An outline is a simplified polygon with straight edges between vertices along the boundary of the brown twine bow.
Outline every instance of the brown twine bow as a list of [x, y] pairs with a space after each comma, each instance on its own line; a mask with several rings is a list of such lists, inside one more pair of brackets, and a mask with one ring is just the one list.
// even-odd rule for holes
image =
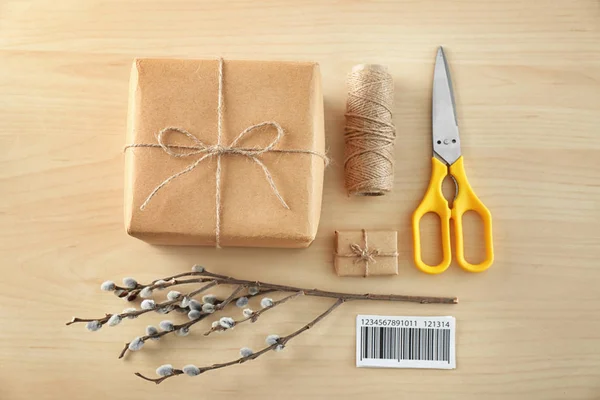
[[355, 264], [362, 262], [364, 262], [365, 266], [365, 271], [364, 276], [367, 277], [369, 276], [369, 263], [376, 263], [376, 257], [397, 257], [399, 253], [395, 252], [382, 252], [378, 249], [374, 248], [370, 249], [368, 245], [368, 237], [366, 229], [362, 229], [364, 247], [362, 247], [358, 244], [354, 243], [349, 245], [352, 252], [352, 254], [336, 254], [340, 257], [357, 258], [352, 262]]
[[[218, 100], [217, 113], [218, 117], [217, 130], [217, 144], [213, 145], [205, 144], [190, 132], [182, 128], [170, 126], [162, 129], [157, 135], [157, 144], [144, 144], [136, 143], [125, 146], [125, 150], [132, 148], [160, 148], [170, 156], [178, 158], [192, 157], [198, 155], [203, 155], [183, 170], [172, 175], [156, 186], [141, 205], [139, 210], [144, 210], [159, 191], [172, 181], [192, 171], [204, 160], [211, 157], [216, 157], [217, 162], [216, 175], [216, 189], [215, 193], [216, 213], [215, 239], [217, 248], [220, 248], [221, 208], [221, 156], [226, 155], [240, 155], [248, 158], [261, 167], [270, 186], [272, 191], [284, 208], [291, 209], [281, 195], [268, 168], [258, 157], [267, 152], [305, 154], [317, 156], [323, 159], [326, 166], [330, 161], [325, 154], [310, 150], [299, 150], [293, 149], [283, 150], [274, 148], [280, 141], [284, 135], [284, 131], [280, 124], [274, 121], [266, 121], [250, 126], [242, 131], [229, 145], [222, 145], [223, 95], [223, 59], [220, 57], [218, 71]], [[262, 147], [258, 146], [249, 148], [239, 146], [238, 143], [248, 134], [254, 131], [267, 126], [274, 127], [277, 131], [277, 137], [266, 146]], [[195, 144], [191, 146], [171, 145], [166, 143], [165, 136], [170, 133], [179, 133], [184, 135]]]

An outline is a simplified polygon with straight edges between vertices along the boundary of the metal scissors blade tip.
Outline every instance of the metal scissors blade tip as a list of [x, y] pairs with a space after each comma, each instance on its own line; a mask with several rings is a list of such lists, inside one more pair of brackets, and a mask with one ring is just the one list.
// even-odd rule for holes
[[433, 152], [449, 165], [453, 164], [461, 155], [458, 128], [452, 82], [448, 65], [444, 52], [443, 47], [438, 47], [434, 71], [433, 93], [432, 104], [432, 128]]

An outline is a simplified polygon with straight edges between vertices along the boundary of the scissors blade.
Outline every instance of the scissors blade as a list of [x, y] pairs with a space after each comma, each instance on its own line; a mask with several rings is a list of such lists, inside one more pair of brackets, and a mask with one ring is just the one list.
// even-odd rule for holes
[[446, 58], [442, 47], [439, 47], [436, 58], [434, 73], [432, 104], [432, 126], [433, 152], [448, 165], [452, 164], [461, 156], [460, 142], [451, 77]]

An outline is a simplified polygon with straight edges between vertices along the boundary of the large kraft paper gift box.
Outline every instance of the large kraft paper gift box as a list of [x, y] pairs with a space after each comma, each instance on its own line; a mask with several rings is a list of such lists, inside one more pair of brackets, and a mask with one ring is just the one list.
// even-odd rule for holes
[[[125, 222], [128, 234], [153, 244], [262, 247], [303, 248], [309, 246], [316, 236], [320, 217], [325, 159], [323, 100], [318, 64], [306, 62], [270, 62], [256, 61], [139, 59], [134, 62], [131, 75], [126, 155]], [[273, 123], [253, 128], [236, 141], [242, 131], [265, 120]], [[221, 147], [217, 147], [219, 118], [221, 122]], [[277, 124], [284, 130], [279, 142]], [[169, 182], [159, 187], [168, 178]], [[219, 99], [220, 82], [222, 91]]]

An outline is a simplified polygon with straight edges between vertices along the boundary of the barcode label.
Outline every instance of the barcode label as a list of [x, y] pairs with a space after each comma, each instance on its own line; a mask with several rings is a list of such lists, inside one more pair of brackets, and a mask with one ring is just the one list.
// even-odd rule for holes
[[421, 368], [452, 369], [456, 368], [455, 351], [455, 317], [425, 317], [357, 315], [357, 346], [356, 363], [357, 367], [410, 368]]

